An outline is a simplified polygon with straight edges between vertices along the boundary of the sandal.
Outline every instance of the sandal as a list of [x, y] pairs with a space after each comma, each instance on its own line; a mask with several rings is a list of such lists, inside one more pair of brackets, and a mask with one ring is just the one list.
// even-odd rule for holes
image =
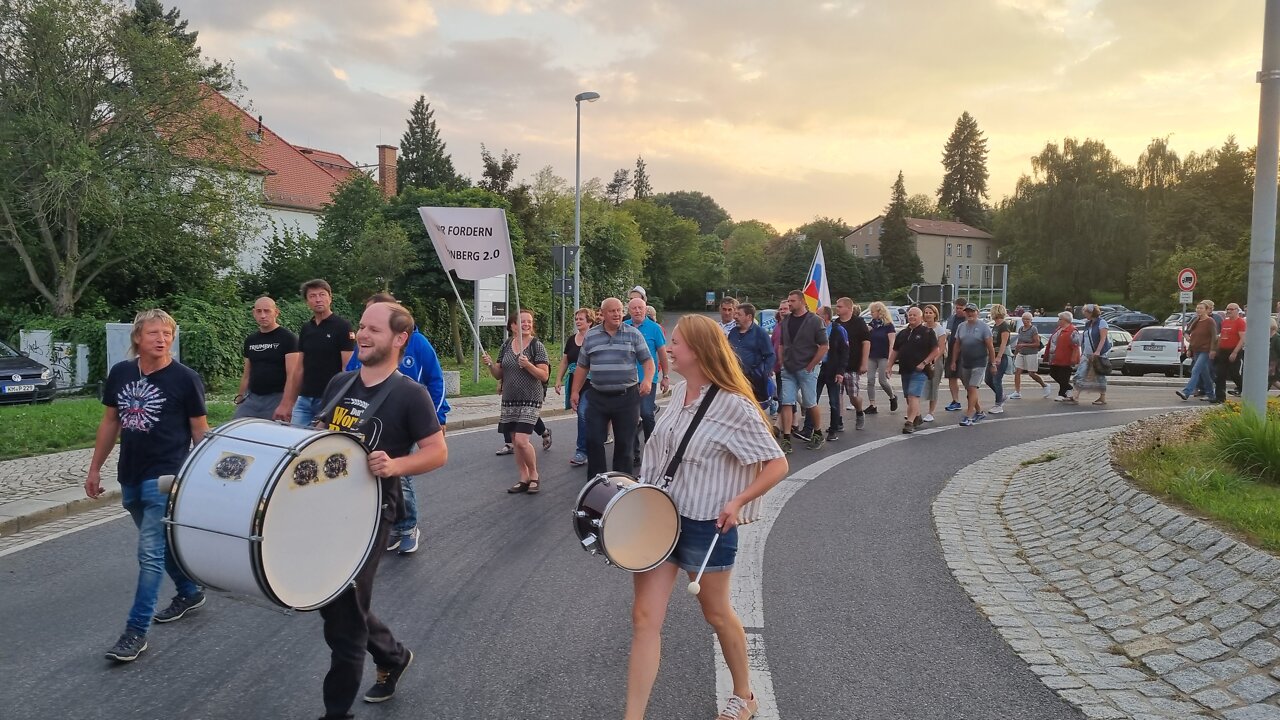
[[552, 445], [552, 434], [549, 427], [542, 436], [542, 444], [544, 451], [549, 450]]
[[1103, 406], [1107, 404], [1105, 400], [1104, 400], [1100, 398], [1092, 402], [1091, 404], [1097, 406]]
[[512, 444], [505, 444], [502, 448], [495, 452], [495, 456], [500, 456], [509, 455], [513, 454], [514, 450]]
[[507, 493], [512, 494], [530, 492], [530, 482], [518, 482], [510, 488], [508, 488]]
[[540, 483], [539, 479], [534, 479], [527, 482], [526, 490], [528, 494], [537, 494], [540, 490]]

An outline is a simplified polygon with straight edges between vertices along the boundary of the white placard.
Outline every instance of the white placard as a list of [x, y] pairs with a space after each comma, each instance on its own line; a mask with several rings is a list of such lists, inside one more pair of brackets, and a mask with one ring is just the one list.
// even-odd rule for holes
[[476, 281], [476, 310], [478, 326], [505, 326], [507, 317], [508, 299], [508, 283], [506, 275], [501, 275]]
[[459, 279], [479, 280], [500, 275], [513, 274], [515, 270], [505, 212], [501, 209], [489, 208], [458, 208], [420, 207], [419, 212], [443, 268], [454, 271]]
[[1180, 302], [1183, 304], [1191, 304], [1193, 301], [1193, 291], [1180, 291]]

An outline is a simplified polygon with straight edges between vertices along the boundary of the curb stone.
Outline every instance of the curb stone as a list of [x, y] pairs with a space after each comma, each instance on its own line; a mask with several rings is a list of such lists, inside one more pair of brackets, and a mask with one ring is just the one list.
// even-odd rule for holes
[[961, 470], [938, 495], [931, 509], [947, 565], [979, 609], [1046, 685], [1091, 718], [1224, 718], [1228, 720], [1280, 719], [1280, 559], [1239, 542], [1140, 491], [1112, 468], [1108, 438], [1122, 427], [1056, 436], [993, 454]]

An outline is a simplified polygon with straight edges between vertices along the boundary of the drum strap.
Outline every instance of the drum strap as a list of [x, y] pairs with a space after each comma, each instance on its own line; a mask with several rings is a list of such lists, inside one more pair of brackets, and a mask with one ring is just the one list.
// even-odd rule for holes
[[676, 472], [681, 463], [686, 449], [698, 426], [708, 410], [719, 389], [716, 385], [712, 384], [705, 393], [699, 406], [674, 455], [666, 468], [663, 478], [663, 490], [668, 489], [672, 483]]
[[[388, 395], [400, 373], [397, 369], [381, 383], [363, 413], [357, 428], [361, 427], [373, 417], [379, 407]], [[358, 369], [353, 371], [337, 393], [316, 417], [316, 422], [327, 426], [334, 410], [354, 384], [359, 377], [360, 372]]]

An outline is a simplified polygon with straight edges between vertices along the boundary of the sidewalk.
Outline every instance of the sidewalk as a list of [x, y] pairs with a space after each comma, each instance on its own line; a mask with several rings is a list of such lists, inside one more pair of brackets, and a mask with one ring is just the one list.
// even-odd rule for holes
[[[101, 498], [93, 501], [85, 496], [83, 486], [93, 449], [81, 449], [0, 462], [0, 537], [7, 536], [74, 513], [118, 503], [120, 492], [116, 477], [116, 450], [102, 468], [102, 486], [105, 492]], [[455, 430], [497, 424], [500, 406], [500, 395], [450, 398], [451, 411], [448, 417], [448, 427]], [[543, 418], [565, 414], [563, 397], [550, 390], [544, 403]]]

